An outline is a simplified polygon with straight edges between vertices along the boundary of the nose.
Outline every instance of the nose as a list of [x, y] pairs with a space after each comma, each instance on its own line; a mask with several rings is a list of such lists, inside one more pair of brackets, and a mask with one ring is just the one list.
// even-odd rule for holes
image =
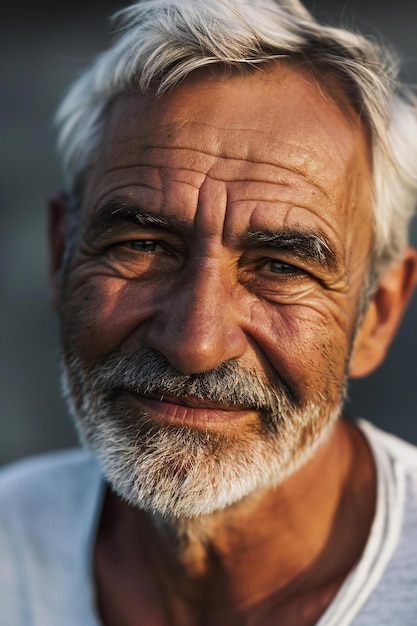
[[209, 261], [200, 265], [199, 270], [188, 274], [180, 284], [176, 283], [169, 292], [162, 295], [152, 318], [148, 320], [145, 340], [148, 345], [163, 354], [177, 370], [186, 373], [197, 373], [209, 370], [231, 359], [243, 356], [247, 346], [247, 340], [244, 332], [239, 323], [239, 310], [237, 293], [239, 285], [234, 286], [230, 274]]

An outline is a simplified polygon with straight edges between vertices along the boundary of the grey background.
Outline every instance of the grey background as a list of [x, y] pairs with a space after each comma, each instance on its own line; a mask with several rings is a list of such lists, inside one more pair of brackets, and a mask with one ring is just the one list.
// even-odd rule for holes
[[[1, 283], [2, 303], [0, 383], [1, 395], [0, 464], [41, 451], [74, 445], [76, 438], [59, 391], [57, 359], [56, 323], [49, 306], [44, 208], [49, 194], [60, 187], [60, 174], [54, 152], [53, 113], [68, 84], [92, 56], [109, 42], [107, 17], [125, 3], [104, 0], [89, 3], [22, 2], [10, 10], [0, 38], [1, 97], [0, 102], [0, 183]], [[363, 416], [417, 444], [417, 382], [415, 360], [417, 341], [416, 315], [417, 301], [414, 297], [386, 362], [372, 375], [351, 385], [350, 398], [347, 410], [350, 414]], [[343, 2], [339, 0], [316, 0], [307, 4], [315, 14], [332, 23], [337, 23], [341, 17], [346, 25], [356, 25], [364, 32], [382, 36], [395, 45], [404, 60], [403, 78], [409, 83], [417, 83], [417, 0], [398, 0], [394, 3], [374, 0]], [[417, 243], [417, 230], [414, 224], [412, 238]]]

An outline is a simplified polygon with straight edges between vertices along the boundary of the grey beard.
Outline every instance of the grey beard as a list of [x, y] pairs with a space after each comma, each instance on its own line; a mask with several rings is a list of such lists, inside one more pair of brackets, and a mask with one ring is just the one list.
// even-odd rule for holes
[[[188, 375], [176, 371], [162, 355], [145, 347], [133, 355], [115, 355], [99, 361], [87, 374], [77, 356], [69, 355], [63, 364], [63, 389], [82, 441], [94, 452], [109, 483], [118, 494], [132, 504], [146, 510], [173, 517], [193, 517], [211, 513], [234, 503], [257, 490], [277, 485], [294, 472], [309, 459], [326, 436], [340, 413], [342, 390], [338, 402], [325, 401], [322, 397], [303, 406], [296, 391], [277, 377], [271, 382], [263, 380], [257, 373], [245, 370], [235, 361], [229, 361], [207, 372]], [[156, 424], [145, 411], [133, 411], [121, 397], [122, 390], [141, 394], [186, 396], [234, 405], [243, 405], [258, 412], [260, 420], [232, 435], [216, 431], [183, 426]]]

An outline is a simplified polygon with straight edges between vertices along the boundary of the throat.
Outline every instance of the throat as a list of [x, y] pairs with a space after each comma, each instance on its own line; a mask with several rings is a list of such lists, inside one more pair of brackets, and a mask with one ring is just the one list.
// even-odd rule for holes
[[182, 575], [196, 582], [203, 581], [209, 577], [211, 571], [216, 568], [217, 561], [211, 537], [214, 529], [213, 516], [190, 518], [164, 518], [156, 514], [152, 516], [152, 522], [157, 529], [164, 544], [166, 552], [172, 562]]

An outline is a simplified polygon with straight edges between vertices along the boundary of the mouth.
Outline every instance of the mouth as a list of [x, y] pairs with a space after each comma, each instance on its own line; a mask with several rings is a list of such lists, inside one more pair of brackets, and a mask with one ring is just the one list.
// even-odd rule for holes
[[212, 429], [219, 429], [227, 428], [236, 423], [252, 420], [257, 416], [257, 412], [253, 407], [225, 402], [220, 403], [205, 399], [185, 395], [177, 396], [167, 393], [137, 393], [131, 390], [121, 390], [122, 395], [126, 397], [127, 401], [137, 409], [142, 409], [154, 420], [161, 423]]

